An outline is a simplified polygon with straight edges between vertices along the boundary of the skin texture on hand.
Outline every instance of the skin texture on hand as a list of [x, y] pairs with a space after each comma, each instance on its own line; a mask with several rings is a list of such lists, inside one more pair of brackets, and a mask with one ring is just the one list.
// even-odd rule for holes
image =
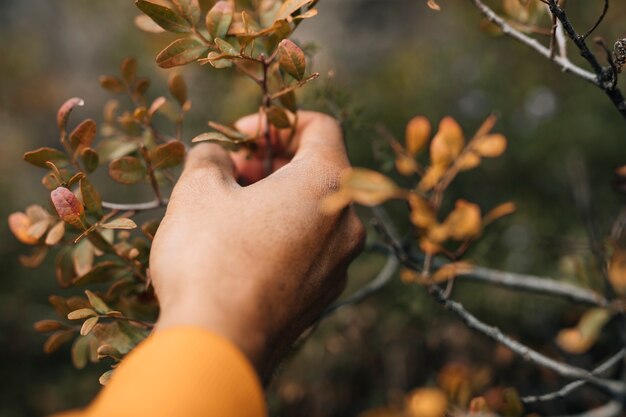
[[[296, 133], [290, 146], [275, 162], [276, 172], [244, 188], [235, 179], [243, 173], [247, 182], [259, 180], [258, 160], [238, 154], [232, 156], [215, 144], [202, 144], [190, 150], [184, 171], [172, 194], [166, 214], [154, 239], [149, 270], [162, 308], [157, 330], [184, 325], [200, 326], [228, 338], [245, 353], [263, 380], [267, 379], [278, 362], [296, 339], [345, 288], [347, 266], [361, 250], [365, 237], [364, 228], [352, 208], [331, 216], [319, 210], [320, 202], [337, 188], [341, 171], [349, 167], [340, 127], [333, 118], [319, 113], [300, 112]], [[239, 121], [236, 126], [243, 132], [256, 135], [259, 115], [251, 115]]]

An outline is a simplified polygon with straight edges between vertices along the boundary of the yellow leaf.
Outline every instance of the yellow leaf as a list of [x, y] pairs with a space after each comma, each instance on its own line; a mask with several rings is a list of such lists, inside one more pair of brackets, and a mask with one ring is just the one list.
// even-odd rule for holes
[[573, 354], [582, 354], [589, 350], [596, 342], [604, 326], [610, 320], [611, 316], [609, 310], [598, 308], [589, 310], [584, 314], [576, 327], [562, 330], [557, 337], [557, 343], [561, 349]]
[[609, 264], [609, 278], [613, 287], [615, 291], [622, 295], [626, 295], [626, 252], [623, 248], [617, 247], [614, 251]]
[[457, 200], [454, 210], [447, 217], [443, 225], [447, 230], [449, 236], [456, 240], [463, 240], [474, 237], [480, 233], [481, 229], [481, 212], [479, 206], [464, 200]]
[[413, 391], [407, 398], [407, 414], [411, 417], [441, 417], [445, 415], [447, 404], [447, 400], [445, 395], [441, 390], [430, 388], [422, 388]]
[[431, 134], [431, 125], [428, 119], [422, 116], [416, 116], [409, 121], [406, 128], [405, 142], [407, 151], [411, 156], [415, 156], [420, 150], [424, 148]]
[[407, 176], [413, 175], [417, 172], [418, 168], [417, 162], [410, 156], [403, 154], [399, 154], [396, 158], [395, 163], [397, 171], [401, 174]]
[[455, 262], [443, 266], [434, 273], [431, 278], [432, 282], [437, 283], [442, 283], [454, 278], [458, 275], [468, 273], [474, 268], [470, 263], [464, 262]]
[[410, 193], [408, 199], [411, 209], [411, 213], [410, 218], [412, 223], [419, 228], [426, 229], [437, 223], [437, 219], [432, 208], [425, 199], [414, 193]]
[[388, 200], [404, 196], [406, 192], [398, 187], [391, 179], [375, 171], [363, 168], [354, 168], [345, 172], [342, 178], [341, 189], [347, 193], [352, 201], [367, 206], [373, 206], [381, 204]]
[[439, 181], [446, 173], [447, 166], [443, 165], [432, 165], [427, 169], [425, 174], [418, 185], [418, 188], [422, 191], [428, 191], [435, 187]]
[[507, 146], [507, 140], [503, 135], [499, 134], [490, 134], [477, 139], [472, 147], [474, 151], [478, 153], [481, 157], [497, 157], [501, 155], [506, 150]]
[[462, 129], [454, 119], [450, 117], [446, 117], [441, 120], [438, 131], [431, 143], [430, 150], [431, 161], [433, 165], [441, 165], [448, 166], [454, 159], [458, 157], [464, 147], [465, 141]]
[[516, 207], [515, 203], [511, 202], [506, 202], [494, 208], [485, 215], [483, 219], [483, 226], [488, 224], [494, 221], [499, 218], [512, 214], [516, 211]]

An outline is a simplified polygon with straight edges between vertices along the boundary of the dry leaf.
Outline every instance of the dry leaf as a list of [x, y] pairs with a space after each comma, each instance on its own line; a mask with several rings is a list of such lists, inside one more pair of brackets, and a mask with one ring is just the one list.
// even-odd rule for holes
[[425, 147], [431, 133], [431, 125], [428, 119], [422, 116], [416, 116], [409, 121], [406, 128], [405, 143], [407, 151], [411, 156], [415, 156], [419, 151]]

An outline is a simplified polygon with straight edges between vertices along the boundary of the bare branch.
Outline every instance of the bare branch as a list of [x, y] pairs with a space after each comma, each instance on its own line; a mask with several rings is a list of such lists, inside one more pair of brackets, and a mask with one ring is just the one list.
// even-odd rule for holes
[[502, 30], [504, 34], [509, 36], [526, 45], [538, 53], [556, 64], [565, 72], [571, 73], [595, 85], [599, 85], [596, 75], [575, 65], [563, 55], [559, 56], [551, 57], [551, 50], [543, 45], [535, 39], [521, 32], [509, 25], [506, 21], [480, 0], [470, 0], [475, 6], [488, 20], [496, 25]]
[[[568, 384], [559, 390], [549, 393], [536, 396], [521, 397], [521, 401], [526, 404], [551, 401], [564, 398], [565, 397], [575, 390], [585, 385], [587, 381], [579, 380]], [[624, 359], [626, 353], [626, 349], [623, 348], [618, 352], [592, 371], [592, 374], [598, 376], [604, 376], [607, 372]]]
[[166, 198], [161, 201], [156, 200], [144, 203], [128, 204], [122, 204], [107, 202], [102, 202], [102, 207], [108, 209], [112, 210], [127, 211], [145, 211], [152, 210], [164, 207], [167, 205], [168, 201]]
[[608, 11], [609, 7], [609, 0], [604, 0], [604, 5], [603, 10], [601, 14], [596, 22], [593, 26], [593, 27], [589, 29], [583, 37], [585, 39], [589, 37], [598, 27], [604, 19]]
[[577, 286], [552, 279], [539, 277], [531, 275], [519, 274], [503, 271], [499, 271], [481, 267], [475, 267], [471, 271], [463, 273], [457, 276], [466, 279], [494, 284], [508, 288], [515, 289], [519, 289], [535, 293], [561, 297], [573, 302], [602, 307], [607, 307], [609, 304], [608, 300], [594, 291]]

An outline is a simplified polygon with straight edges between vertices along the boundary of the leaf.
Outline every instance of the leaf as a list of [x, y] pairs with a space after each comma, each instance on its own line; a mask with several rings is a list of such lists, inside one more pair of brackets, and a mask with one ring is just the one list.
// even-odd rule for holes
[[155, 23], [149, 16], [145, 15], [139, 15], [135, 17], [134, 22], [137, 27], [142, 30], [149, 33], [163, 33], [166, 31], [162, 27]]
[[90, 317], [94, 317], [98, 316], [98, 313], [92, 309], [88, 308], [83, 308], [81, 309], [75, 310], [71, 312], [66, 317], [70, 320], [79, 320], [84, 319]]
[[456, 164], [458, 165], [460, 171], [467, 171], [479, 166], [482, 161], [482, 159], [478, 154], [473, 151], [467, 151], [469, 152], [462, 153], [457, 160]]
[[48, 252], [48, 248], [45, 246], [38, 246], [33, 249], [30, 255], [22, 255], [18, 258], [21, 265], [27, 268], [35, 268], [41, 265], [45, 258]]
[[32, 224], [30, 218], [24, 213], [20, 212], [16, 212], [11, 214], [8, 218], [8, 222], [9, 228], [15, 237], [21, 242], [30, 245], [35, 245], [39, 239], [29, 234], [29, 230]]
[[459, 156], [464, 146], [465, 141], [462, 130], [456, 121], [450, 117], [445, 117], [440, 123], [438, 131], [431, 143], [430, 150], [431, 161], [433, 165], [439, 165], [448, 166], [453, 160]]
[[221, 52], [230, 56], [239, 56], [239, 53], [235, 47], [228, 42], [220, 38], [215, 38], [215, 42], [217, 46]]
[[87, 211], [98, 214], [102, 212], [102, 201], [100, 195], [91, 182], [86, 178], [80, 179], [80, 188], [82, 199]]
[[440, 165], [433, 165], [427, 168], [425, 175], [422, 178], [418, 185], [419, 190], [424, 191], [428, 191], [437, 185], [437, 184], [445, 174], [447, 167], [443, 165], [439, 164]]
[[67, 156], [63, 153], [55, 149], [47, 147], [43, 147], [36, 150], [31, 151], [27, 152], [23, 155], [23, 159], [27, 162], [33, 165], [44, 168], [48, 168], [46, 161], [59, 162], [63, 162], [67, 161]]
[[[71, 247], [62, 247], [55, 260], [55, 276], [58, 283], [61, 288], [67, 288], [71, 285], [73, 280], [76, 276], [76, 271], [75, 273]], [[70, 312], [68, 311], [61, 315], [64, 317]]]
[[417, 227], [424, 229], [429, 228], [437, 223], [437, 219], [434, 210], [424, 198], [414, 193], [409, 193], [408, 199], [411, 209], [410, 221]]
[[211, 121], [209, 121], [208, 124], [210, 127], [216, 130], [220, 133], [231, 139], [238, 141], [242, 141], [251, 140], [250, 136], [240, 131], [233, 127], [224, 125]]
[[62, 220], [53, 226], [49, 231], [46, 237], [45, 242], [46, 245], [53, 246], [57, 244], [63, 237], [65, 233], [65, 224]]
[[104, 75], [99, 78], [99, 82], [102, 88], [116, 94], [122, 93], [126, 91], [126, 88], [123, 83], [118, 77]]
[[122, 354], [114, 347], [108, 344], [104, 344], [99, 346], [97, 350], [98, 358], [98, 359], [102, 359], [108, 357], [110, 357], [116, 360], [118, 360], [122, 359]]
[[142, 0], [135, 1], [135, 3], [138, 8], [152, 19], [153, 21], [164, 29], [171, 32], [178, 33], [186, 33], [192, 31], [190, 23], [184, 18], [171, 9], [157, 4]]
[[515, 203], [511, 202], [506, 202], [494, 208], [485, 215], [483, 219], [483, 227], [499, 218], [512, 214], [516, 211], [516, 207]]
[[381, 204], [390, 199], [404, 196], [405, 192], [401, 189], [390, 179], [384, 175], [372, 170], [361, 168], [354, 168], [346, 171], [342, 176], [341, 185], [341, 189], [348, 193], [352, 201], [367, 206], [373, 206]]
[[197, 39], [193, 38], [182, 38], [174, 41], [158, 54], [156, 61], [161, 68], [169, 68], [187, 64], [196, 60], [204, 56], [208, 51], [208, 47], [203, 43]]
[[82, 336], [86, 336], [91, 332], [98, 322], [99, 321], [99, 317], [91, 317], [84, 322], [80, 330], [80, 335]]
[[84, 105], [84, 100], [80, 98], [71, 98], [64, 103], [59, 109], [57, 113], [57, 125], [61, 133], [64, 135], [66, 131], [67, 122], [70, 114], [75, 107]]
[[497, 157], [503, 154], [507, 147], [507, 140], [503, 135], [499, 134], [491, 134], [478, 138], [471, 148], [482, 157]]
[[33, 326], [34, 330], [38, 332], [47, 332], [57, 330], [66, 329], [67, 327], [66, 325], [58, 321], [54, 320], [41, 320], [34, 323]]
[[422, 116], [416, 116], [410, 120], [406, 127], [405, 142], [407, 151], [411, 156], [415, 156], [419, 151], [425, 147], [431, 133], [431, 125], [428, 119]]
[[161, 97], [156, 98], [152, 103], [150, 107], [147, 112], [149, 118], [153, 118], [157, 111], [158, 111], [162, 108], [167, 104], [167, 100], [165, 97], [161, 96]]
[[185, 146], [181, 141], [174, 140], [158, 146], [150, 151], [149, 156], [154, 169], [165, 169], [174, 167], [179, 165], [184, 161], [185, 153]]
[[206, 59], [198, 60], [203, 64], [209, 62], [214, 68], [218, 69], [222, 69], [232, 67], [233, 63], [230, 59], [225, 59], [224, 57], [229, 55], [225, 54], [216, 52], [210, 52]]
[[436, 11], [440, 11], [441, 9], [441, 8], [437, 3], [435, 0], [428, 0], [427, 2], [427, 6], [431, 9]]
[[87, 173], [91, 173], [95, 171], [99, 165], [99, 155], [94, 149], [90, 148], [83, 148], [80, 154], [84, 166]]
[[212, 39], [223, 38], [226, 36], [233, 19], [233, 13], [234, 11], [232, 5], [226, 1], [219, 1], [208, 11], [206, 18], [206, 26]]
[[296, 113], [298, 109], [296, 101], [296, 96], [294, 91], [289, 91], [288, 93], [284, 94], [282, 94], [279, 98], [280, 103], [286, 108], [293, 113]]
[[431, 283], [442, 283], [454, 278], [459, 275], [467, 274], [473, 270], [473, 266], [467, 262], [455, 262], [453, 263], [445, 264], [434, 273], [431, 278]]
[[475, 237], [481, 232], [481, 212], [479, 206], [461, 199], [456, 201], [455, 208], [448, 216], [442, 226], [446, 229], [447, 236], [459, 241]]
[[84, 209], [82, 204], [78, 198], [68, 189], [63, 187], [59, 187], [51, 192], [51, 200], [60, 218], [67, 223], [79, 229], [84, 229]]
[[609, 269], [608, 271], [609, 279], [615, 291], [621, 295], [626, 295], [626, 250], [618, 246], [614, 250], [609, 263]]
[[72, 132], [69, 137], [71, 147], [75, 150], [79, 150], [85, 147], [89, 147], [93, 141], [96, 135], [97, 130], [96, 123], [91, 119], [86, 119], [77, 126]]
[[117, 263], [113, 261], [103, 261], [102, 263], [96, 264], [92, 270], [81, 276], [76, 277], [71, 281], [75, 285], [82, 285], [90, 283], [97, 283], [110, 281], [119, 278], [123, 275], [129, 275], [129, 272], [126, 266]]
[[172, 0], [172, 2], [176, 7], [180, 15], [186, 18], [192, 25], [192, 26], [196, 24], [200, 16], [201, 11], [200, 6], [198, 0]]
[[94, 260], [95, 250], [94, 246], [90, 242], [89, 240], [83, 240], [75, 246], [73, 252], [72, 261], [74, 268], [75, 274], [80, 276], [88, 273], [92, 269]]
[[114, 229], [129, 230], [137, 228], [137, 224], [132, 220], [128, 218], [119, 218], [103, 224], [102, 223], [101, 227], [107, 229]]
[[49, 354], [56, 351], [63, 345], [70, 341], [74, 336], [74, 331], [70, 330], [62, 330], [52, 334], [46, 341], [43, 348], [44, 352]]
[[90, 304], [94, 307], [96, 311], [102, 314], [105, 314], [113, 310], [111, 310], [111, 309], [102, 299], [92, 292], [86, 289], [85, 293], [87, 296]]
[[279, 129], [285, 129], [290, 127], [291, 123], [285, 111], [279, 107], [275, 106], [271, 106], [267, 111], [267, 117], [270, 123]]
[[99, 378], [99, 383], [104, 386], [107, 385], [113, 374], [114, 370], [109, 370], [102, 374]]
[[131, 84], [135, 80], [137, 71], [137, 62], [135, 58], [131, 57], [127, 57], [121, 62], [120, 69], [123, 77], [127, 84]]
[[168, 86], [169, 90], [172, 95], [178, 102], [181, 107], [186, 103], [187, 99], [187, 86], [182, 76], [178, 73], [172, 73], [169, 78], [168, 82]]
[[286, 0], [282, 5], [278, 11], [276, 16], [276, 20], [281, 20], [289, 18], [293, 14], [302, 8], [302, 7], [310, 5], [314, 0]]
[[72, 358], [72, 362], [76, 369], [83, 369], [87, 364], [89, 359], [90, 353], [90, 343], [89, 338], [85, 337], [77, 337], [73, 344], [71, 352]]
[[304, 79], [306, 68], [306, 59], [303, 51], [295, 43], [285, 38], [278, 46], [278, 57], [280, 68], [292, 76], [297, 80], [300, 81]]
[[111, 178], [120, 183], [125, 184], [134, 184], [143, 181], [146, 176], [146, 168], [138, 158], [128, 156], [113, 160], [109, 166], [109, 174]]
[[192, 143], [205, 142], [217, 143], [218, 144], [234, 150], [238, 149], [238, 148], [243, 141], [232, 139], [221, 133], [217, 132], [208, 132], [199, 135], [192, 139]]
[[565, 329], [559, 332], [557, 339], [557, 343], [559, 347], [569, 353], [576, 354], [581, 354], [586, 352], [594, 345], [606, 323], [610, 320], [611, 314], [607, 309], [595, 308], [586, 311], [575, 328]]
[[421, 417], [441, 417], [445, 415], [447, 404], [447, 399], [442, 390], [430, 388], [421, 388], [411, 392], [407, 397], [407, 403], [406, 408], [410, 416]]
[[414, 174], [418, 171], [418, 167], [417, 163], [414, 158], [408, 155], [402, 153], [397, 155], [395, 162], [396, 170], [402, 175], [409, 176]]

